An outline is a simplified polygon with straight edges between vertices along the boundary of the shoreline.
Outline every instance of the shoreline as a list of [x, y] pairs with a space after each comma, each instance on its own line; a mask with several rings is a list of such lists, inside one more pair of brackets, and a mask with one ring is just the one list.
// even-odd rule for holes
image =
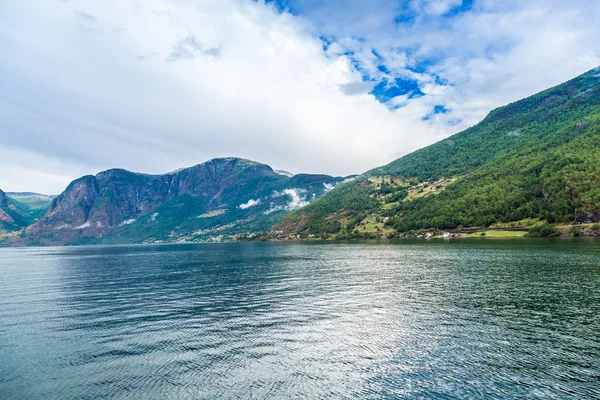
[[543, 223], [538, 225], [528, 226], [514, 226], [481, 228], [473, 227], [458, 229], [443, 230], [435, 229], [427, 229], [398, 233], [381, 231], [375, 232], [362, 232], [356, 229], [353, 233], [335, 234], [326, 234], [322, 236], [311, 234], [286, 233], [279, 231], [257, 234], [252, 237], [244, 238], [238, 238], [238, 241], [303, 241], [320, 240], [324, 241], [337, 240], [388, 240], [419, 239], [423, 240], [436, 239], [456, 240], [461, 239], [491, 239], [514, 238], [564, 238], [587, 237], [600, 237], [600, 224], [585, 224], [571, 225], [547, 224]]
[[217, 241], [191, 242], [142, 243], [99, 244], [50, 245], [18, 246], [10, 246], [0, 245], [0, 251], [12, 249], [56, 249], [63, 248], [67, 249], [78, 248], [126, 247], [170, 246], [189, 245], [208, 245], [217, 244], [219, 245], [253, 243], [252, 244], [262, 243], [285, 244], [307, 244], [311, 243], [330, 244], [342, 243], [347, 244], [358, 244], [366, 242], [381, 244], [395, 244], [403, 242], [433, 242], [437, 243], [444, 242], [477, 241], [481, 241], [486, 239], [490, 241], [513, 240], [554, 240], [558, 241], [577, 240], [600, 240], [600, 236], [554, 236], [550, 237], [530, 236], [514, 236], [510, 237], [466, 237], [451, 239], [446, 239], [442, 237], [436, 237], [428, 239], [408, 238], [374, 238], [332, 239], [305, 239], [283, 240], [254, 240], [236, 241], [236, 240], [216, 242]]
[[[331, 242], [335, 241], [348, 242], [369, 240], [384, 241], [419, 240], [444, 240], [487, 239], [491, 240], [506, 239], [565, 238], [589, 238], [600, 237], [600, 230], [597, 224], [583, 224], [579, 225], [544, 225], [551, 228], [544, 234], [532, 234], [531, 228], [519, 226], [506, 227], [474, 228], [454, 229], [445, 231], [439, 230], [422, 230], [396, 234], [372, 233], [344, 236], [329, 234], [324, 237], [310, 234], [304, 234], [284, 233], [279, 231], [273, 232], [264, 232], [230, 237], [226, 239], [214, 240], [209, 239], [197, 241], [177, 241], [169, 242], [165, 241], [153, 242], [123, 243], [93, 243], [46, 245], [41, 244], [29, 245], [16, 242], [12, 245], [5, 242], [0, 244], [0, 248], [40, 248], [63, 247], [102, 246], [160, 245], [219, 243], [268, 242]], [[448, 234], [452, 237], [444, 237], [444, 233]]]

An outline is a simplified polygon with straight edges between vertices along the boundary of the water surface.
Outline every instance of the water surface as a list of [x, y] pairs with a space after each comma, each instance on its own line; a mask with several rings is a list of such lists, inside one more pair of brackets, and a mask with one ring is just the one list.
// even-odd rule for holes
[[465, 240], [459, 241], [404, 242], [396, 244], [273, 244], [267, 243], [55, 248], [0, 249], [0, 399], [98, 398], [183, 398], [228, 399], [307, 398], [324, 399], [439, 398], [488, 398], [600, 399], [600, 242], [591, 240]]

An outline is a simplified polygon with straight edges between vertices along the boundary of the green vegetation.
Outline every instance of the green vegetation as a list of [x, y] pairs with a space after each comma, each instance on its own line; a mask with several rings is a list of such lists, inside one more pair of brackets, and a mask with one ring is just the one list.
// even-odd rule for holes
[[560, 233], [559, 229], [553, 224], [549, 224], [545, 222], [540, 222], [529, 229], [528, 236], [536, 236], [543, 237], [558, 236]]
[[533, 226], [539, 222], [539, 219], [535, 218], [525, 218], [525, 219], [517, 221], [513, 221], [505, 223], [496, 223], [491, 226], [493, 228], [509, 228], [522, 227], [529, 228]]
[[369, 215], [376, 213], [385, 219], [385, 228], [398, 233], [430, 229], [448, 230], [458, 227], [527, 227], [531, 236], [552, 236], [562, 233], [554, 224], [594, 223], [600, 220], [600, 81], [595, 70], [549, 90], [493, 111], [479, 124], [447, 139], [403, 157], [387, 165], [370, 171], [330, 193], [320, 200], [292, 214], [279, 226], [285, 229], [289, 221], [303, 221], [302, 226], [293, 225], [299, 233], [323, 234], [348, 234]]
[[14, 192], [10, 193], [6, 193], [7, 197], [14, 201], [22, 204], [26, 206], [32, 210], [40, 210], [43, 212], [50, 206], [53, 200], [56, 196], [40, 194], [36, 193], [25, 192], [21, 193]]
[[489, 230], [482, 232], [477, 232], [463, 235], [463, 237], [468, 238], [501, 238], [520, 237], [525, 237], [528, 233], [524, 231], [503, 231]]
[[32, 210], [24, 204], [15, 201], [8, 197], [4, 192], [0, 190], [0, 234], [5, 233], [18, 231], [34, 222], [37, 214], [35, 210]]

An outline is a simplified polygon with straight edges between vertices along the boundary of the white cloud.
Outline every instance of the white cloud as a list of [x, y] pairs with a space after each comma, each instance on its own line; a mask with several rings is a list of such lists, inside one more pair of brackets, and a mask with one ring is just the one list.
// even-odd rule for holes
[[197, 39], [193, 34], [189, 34], [188, 36], [176, 42], [167, 60], [167, 61], [174, 62], [180, 60], [192, 60], [199, 56], [205, 55], [206, 56], [219, 57], [221, 52], [220, 47], [213, 47], [207, 48], [201, 43]]
[[290, 197], [290, 201], [287, 205], [287, 210], [291, 210], [302, 207], [309, 204], [306, 200], [306, 196], [307, 190], [303, 189], [286, 189], [282, 192]]
[[69, 224], [64, 224], [53, 228], [54, 230], [58, 230], [67, 229], [72, 225]]
[[295, 174], [288, 171], [282, 170], [274, 170], [274, 172], [280, 175], [287, 176], [285, 177], [290, 177], [290, 178], [295, 176]]
[[[408, 26], [395, 26], [392, 18], [398, 7], [393, 2], [381, 0], [344, 2], [324, 1], [320, 7], [296, 17], [258, 2], [239, 0], [148, 0], [143, 3], [115, 0], [81, 3], [34, 0], [27, 2], [0, 2], [0, 170], [1, 190], [33, 190], [49, 193], [60, 192], [72, 178], [114, 167], [158, 174], [220, 156], [242, 156], [288, 170], [343, 175], [359, 173], [392, 160], [393, 154], [409, 152], [478, 122], [491, 109], [558, 83], [600, 64], [599, 26], [600, 4], [591, 0], [568, 2], [534, 0], [525, 2], [490, 0], [476, 1], [472, 11], [448, 20], [437, 18], [461, 2], [452, 0], [415, 1], [424, 12]], [[354, 63], [377, 79], [403, 77], [418, 80], [425, 97], [398, 96], [389, 103], [400, 108], [393, 111], [366, 93], [374, 84], [364, 82]], [[436, 104], [443, 104], [451, 112], [423, 121]], [[334, 43], [324, 52], [319, 35], [335, 36]], [[425, 60], [435, 60], [424, 71], [412, 72], [405, 68], [419, 65]], [[378, 70], [383, 61], [389, 72]]]
[[254, 200], [255, 199], [251, 199], [247, 202], [239, 205], [239, 208], [243, 210], [248, 208], [253, 207], [260, 204], [262, 200], [258, 199]]
[[118, 225], [121, 226], [130, 225], [136, 222], [136, 219], [128, 219], [123, 221]]
[[86, 229], [90, 227], [91, 227], [92, 223], [89, 221], [88, 221], [83, 224], [79, 226], [73, 228], [73, 229], [80, 230]]
[[[306, 189], [296, 188], [298, 189], [293, 188], [291, 189], [286, 189], [280, 192], [274, 190], [272, 197], [273, 199], [284, 197], [288, 197], [288, 201], [284, 204], [274, 205], [272, 202], [269, 210], [265, 211], [265, 214], [270, 214], [277, 211], [283, 211], [281, 210], [291, 211], [307, 205], [311, 202], [307, 200], [308, 191]], [[315, 196], [312, 196], [313, 201]]]
[[462, 0], [431, 0], [424, 3], [424, 10], [427, 14], [438, 15], [442, 15], [446, 13], [455, 7], [462, 5]]

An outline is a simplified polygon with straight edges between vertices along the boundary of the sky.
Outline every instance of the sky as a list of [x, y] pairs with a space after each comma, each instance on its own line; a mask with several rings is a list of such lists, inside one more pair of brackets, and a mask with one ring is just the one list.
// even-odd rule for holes
[[7, 191], [32, 191], [57, 195], [75, 178], [115, 167], [157, 175], [218, 157], [245, 157], [288, 171], [345, 175], [364, 172], [476, 124], [492, 109], [544, 90], [600, 65], [600, 2], [594, 0], [323, 0], [28, 0], [0, 1], [0, 189]]

